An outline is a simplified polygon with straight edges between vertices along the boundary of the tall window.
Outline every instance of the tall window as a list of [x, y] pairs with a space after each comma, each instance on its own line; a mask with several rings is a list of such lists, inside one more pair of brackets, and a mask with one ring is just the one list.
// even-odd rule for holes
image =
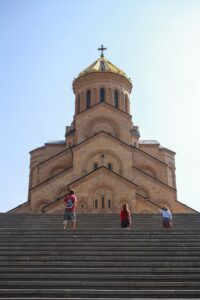
[[89, 109], [91, 104], [91, 94], [90, 90], [88, 90], [86, 96], [86, 108]]
[[95, 207], [97, 210], [98, 206], [98, 199], [95, 199]]
[[105, 90], [106, 89], [102, 88], [100, 90], [100, 102], [104, 102], [105, 100]]
[[104, 197], [101, 198], [102, 202], [102, 208], [104, 208]]
[[114, 92], [114, 102], [115, 108], [118, 108], [118, 101], [119, 103], [118, 98], [118, 92], [116, 89]]
[[77, 104], [77, 113], [80, 113], [80, 95], [78, 95]]
[[111, 201], [112, 200], [108, 199], [108, 206], [109, 210], [111, 207]]
[[109, 170], [112, 170], [112, 164], [110, 163], [109, 162], [107, 166]]
[[93, 169], [96, 170], [98, 167], [98, 163], [94, 163], [93, 165]]

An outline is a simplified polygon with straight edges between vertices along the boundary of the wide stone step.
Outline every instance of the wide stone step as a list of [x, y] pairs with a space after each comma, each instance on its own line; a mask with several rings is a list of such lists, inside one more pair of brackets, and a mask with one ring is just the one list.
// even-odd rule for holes
[[[187, 247], [188, 249], [193, 248], [200, 248], [200, 242], [182, 241], [167, 241], [169, 242], [163, 241], [154, 242], [150, 241], [132, 241], [128, 240], [116, 241], [102, 241], [104, 240], [96, 241], [88, 241], [72, 240], [73, 244], [72, 249], [77, 248], [81, 247], [81, 248], [85, 249], [90, 247], [92, 249], [97, 247], [101, 249], [102, 248], [110, 248], [116, 247], [126, 249], [131, 247], [135, 248], [146, 247], [148, 242], [148, 247], [162, 248]], [[70, 251], [69, 242], [69, 240], [66, 241], [58, 242], [52, 241], [50, 244], [49, 242], [39, 241], [34, 243], [30, 242], [10, 242], [4, 243], [0, 242], [0, 251], [4, 251], [11, 250], [11, 246], [13, 250], [28, 250], [26, 251], [32, 250], [36, 251], [41, 250], [56, 250], [59, 246], [59, 250], [64, 250], [67, 246]]]
[[[200, 260], [192, 261], [180, 261], [182, 262], [174, 261], [156, 261], [158, 262], [152, 261], [133, 261], [129, 260], [131, 261], [104, 261], [106, 262], [98, 261], [92, 261], [94, 262], [88, 261], [71, 261], [58, 263], [48, 264], [43, 264], [39, 263], [34, 265], [30, 265], [29, 263], [25, 264], [28, 269], [32, 267], [34, 268], [38, 266], [41, 270], [50, 268], [52, 267], [56, 268], [81, 267], [96, 267], [96, 268], [100, 267], [104, 268], [113, 267], [146, 267], [178, 267], [186, 267], [195, 268], [200, 267]], [[7, 263], [9, 264], [0, 265], [1, 266], [1, 270], [3, 273], [5, 269], [9, 272], [11, 267], [12, 268], [18, 268], [20, 264], [14, 264], [11, 262]], [[23, 267], [22, 263], [20, 266]]]
[[[0, 255], [3, 254], [11, 254], [13, 253], [18, 254], [16, 253], [23, 254], [28, 254], [33, 255], [36, 251], [42, 254], [43, 254], [44, 251], [46, 254], [57, 255], [55, 254], [59, 254], [63, 255], [66, 250], [68, 253], [72, 251], [76, 251], [77, 248], [84, 252], [87, 251], [95, 252], [104, 251], [111, 251], [120, 252], [125, 251], [123, 252], [132, 251], [163, 251], [161, 250], [168, 251], [179, 251], [181, 247], [181, 251], [187, 250], [191, 252], [194, 251], [200, 251], [200, 246], [198, 245], [188, 245], [184, 244], [167, 246], [163, 245], [156, 246], [152, 245], [146, 245], [144, 250], [144, 246], [130, 245], [129, 247], [128, 245], [124, 246], [96, 245], [84, 245], [78, 244], [80, 245], [73, 245], [71, 246], [67, 245], [63, 246], [59, 246], [59, 250], [56, 246], [49, 245], [49, 248], [40, 246], [32, 247], [28, 247], [24, 246], [20, 247], [1, 247], [0, 250]], [[66, 249], [67, 246], [67, 251]]]
[[105, 297], [110, 298], [115, 298], [116, 297], [120, 299], [120, 297], [132, 298], [139, 297], [149, 297], [149, 296], [157, 298], [175, 297], [192, 298], [200, 296], [200, 290], [196, 290], [190, 289], [191, 290], [183, 289], [151, 289], [140, 290], [130, 289], [126, 290], [116, 289], [107, 289], [103, 290], [95, 289], [37, 289], [31, 288], [33, 289], [0, 289], [0, 297], [4, 296], [6, 298], [12, 297], [13, 295], [17, 298], [21, 298], [23, 296], [31, 296], [36, 297], [34, 296], [40, 297], [44, 296], [45, 297], [49, 296], [50, 297], [69, 298], [67, 297], [75, 298], [80, 297], [84, 299], [84, 295], [87, 299], [89, 297], [95, 299], [101, 298], [105, 296]]
[[85, 262], [83, 261], [89, 262], [91, 261], [96, 262], [96, 261], [103, 262], [114, 261], [124, 262], [128, 261], [132, 262], [137, 261], [135, 262], [147, 261], [154, 262], [165, 261], [169, 262], [174, 261], [200, 261], [200, 256], [192, 256], [188, 254], [188, 256], [167, 256], [169, 257], [163, 256], [152, 255], [154, 256], [147, 255], [149, 256], [143, 255], [144, 256], [139, 255], [137, 256], [128, 254], [124, 256], [120, 255], [110, 255], [110, 254], [105, 256], [101, 255], [97, 255], [93, 256], [89, 255], [85, 256], [55, 256], [17, 256], [2, 256], [0, 260], [0, 266], [4, 266], [12, 264], [17, 265], [21, 265], [21, 266], [25, 265], [40, 264], [41, 266], [44, 264], [49, 263], [49, 265], [62, 263], [69, 262]]
[[[71, 257], [66, 256], [65, 259], [59, 259], [59, 257], [55, 258], [52, 260], [48, 260], [48, 266], [58, 266], [67, 265], [70, 263], [104, 263], [108, 264], [108, 262], [113, 263], [129, 263], [127, 262], [133, 263], [135, 262], [139, 264], [144, 263], [171, 263], [177, 262], [184, 263], [188, 263], [192, 262], [197, 263], [200, 261], [200, 256], [174, 256], [168, 257], [162, 256], [164, 257], [158, 256], [121, 256], [123, 255], [115, 256], [110, 255], [108, 256], [87, 256], [83, 257], [77, 256], [69, 256]], [[47, 266], [47, 260], [42, 257], [35, 257], [39, 260], [30, 260], [26, 259], [22, 260], [22, 258], [27, 258], [19, 256], [20, 260], [0, 260], [0, 266], [10, 266], [8, 265], [17, 266]]]
[[95, 274], [96, 272], [101, 273], [109, 274], [108, 273], [112, 274], [120, 272], [126, 274], [130, 273], [131, 274], [138, 273], [142, 274], [143, 273], [168, 273], [185, 273], [183, 272], [192, 273], [200, 273], [200, 267], [182, 267], [184, 266], [176, 267], [178, 266], [171, 267], [167, 266], [159, 267], [150, 267], [152, 268], [146, 267], [128, 267], [130, 268], [124, 267], [96, 267], [98, 266], [92, 267], [84, 267], [75, 266], [71, 267], [63, 268], [49, 267], [47, 268], [33, 267], [30, 268], [28, 267], [23, 268], [21, 267], [13, 268], [15, 267], [6, 268], [2, 267], [0, 272], [5, 274], [24, 273], [28, 275], [31, 271], [32, 275], [34, 273], [69, 273], [84, 274], [91, 273]]
[[51, 260], [65, 260], [67, 256], [71, 257], [73, 259], [78, 258], [78, 259], [82, 256], [83, 258], [83, 255], [87, 257], [92, 255], [93, 257], [99, 256], [103, 257], [108, 256], [112, 257], [121, 255], [122, 256], [138, 256], [138, 255], [146, 257], [149, 256], [149, 257], [164, 256], [164, 257], [169, 256], [167, 257], [174, 256], [179, 256], [179, 257], [188, 255], [189, 256], [199, 256], [199, 251], [181, 251], [179, 248], [179, 251], [171, 251], [169, 254], [169, 251], [132, 251], [126, 252], [128, 251], [123, 251], [123, 254], [118, 251], [97, 251], [100, 253], [94, 253], [90, 251], [73, 251], [71, 252], [65, 251], [64, 255], [60, 252], [58, 257], [58, 252], [55, 253], [50, 255], [49, 252], [47, 255], [43, 250], [42, 254], [38, 252], [34, 252], [34, 254], [32, 255], [25, 255], [20, 253], [17, 255], [15, 255], [11, 253], [8, 255], [0, 255], [0, 261], [5, 260], [14, 260], [12, 261], [19, 260], [25, 260], [23, 261], [28, 260], [28, 261], [35, 260], [33, 261], [40, 259], [44, 261]]
[[[171, 281], [169, 280], [178, 281], [199, 281], [200, 277], [200, 273], [184, 273], [186, 274], [178, 273], [167, 273], [137, 273], [130, 274], [130, 273], [126, 274], [122, 273], [121, 274], [115, 273], [94, 273], [96, 274], [90, 273], [79, 273], [78, 277], [79, 281], [96, 281], [94, 280], [101, 281], [119, 281], [117, 282], [126, 281], [124, 282], [133, 281], [145, 281], [145, 280], [157, 282], [162, 281]], [[7, 280], [25, 280], [25, 282], [31, 280], [45, 280], [49, 279], [58, 281], [63, 280], [77, 280], [77, 273], [72, 274], [64, 273], [58, 273], [54, 272], [55, 273], [32, 273], [26, 274], [28, 273], [6, 274], [0, 274], [0, 278], [3, 284]]]
[[[45, 296], [41, 297], [40, 296], [36, 297], [23, 296], [19, 298], [22, 300], [54, 300], [65, 299], [67, 298], [48, 297], [47, 299]], [[167, 298], [159, 296], [159, 298], [157, 297], [158, 298], [153, 297], [153, 299], [150, 295], [150, 299], [147, 295], [144, 299], [141, 295], [139, 299], [136, 295], [136, 297], [130, 299], [139, 300], [152, 300], [159, 299], [166, 300], [170, 300], [173, 298]], [[78, 297], [74, 296], [76, 297], [67, 297], [68, 300], [90, 300], [95, 298], [82, 297]], [[96, 296], [95, 300], [96, 299], [101, 300], [108, 300], [113, 299], [112, 297], [108, 298], [106, 297], [102, 297]], [[3, 297], [3, 299], [0, 295], [0, 300], [4, 300], [7, 299], [12, 300], [16, 300], [17, 298], [15, 297], [14, 299], [12, 296], [8, 298]], [[114, 299], [117, 300], [122, 300], [122, 298], [115, 297]], [[127, 300], [131, 298], [123, 297], [123, 300]], [[174, 300], [180, 300], [180, 298], [175, 298], [173, 297]], [[196, 299], [198, 298], [189, 297], [191, 298], [186, 298], [189, 299]], [[181, 299], [183, 299], [182, 297]], [[184, 299], [186, 299], [185, 297]]]
[[2, 288], [16, 289], [21, 288], [29, 289], [33, 288], [52, 289], [58, 288], [67, 289], [65, 288], [72, 289], [70, 288], [77, 289], [81, 289], [98, 288], [99, 290], [110, 289], [118, 288], [120, 285], [120, 289], [125, 289], [134, 288], [145, 289], [152, 288], [150, 289], [160, 288], [164, 288], [168, 287], [176, 289], [184, 286], [184, 289], [189, 289], [200, 290], [200, 282], [198, 281], [167, 281], [130, 281], [126, 282], [122, 281], [117, 282], [115, 281], [88, 281], [84, 280], [80, 282], [79, 280], [75, 281], [70, 280], [68, 281], [62, 279], [58, 281], [52, 280], [30, 280], [25, 282], [21, 280], [21, 281], [14, 280], [10, 281], [6, 280], [2, 282]]

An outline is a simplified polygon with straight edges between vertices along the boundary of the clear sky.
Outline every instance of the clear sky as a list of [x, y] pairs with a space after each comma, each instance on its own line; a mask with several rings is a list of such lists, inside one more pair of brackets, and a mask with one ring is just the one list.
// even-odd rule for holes
[[200, 103], [200, 0], [125, 0], [121, 1], [109, 0], [0, 0], [0, 121], [1, 135], [0, 158], [0, 211], [4, 212], [26, 201], [28, 192], [29, 162], [29, 151], [42, 145], [47, 141], [64, 139], [65, 126], [71, 124], [74, 112], [74, 96], [72, 90], [72, 81], [77, 74], [100, 56], [97, 49], [102, 43], [107, 47], [105, 56], [130, 76], [134, 86], [131, 97], [131, 112], [134, 124], [140, 127], [141, 139], [157, 139], [163, 146], [176, 152], [176, 168], [178, 200], [200, 211], [199, 175], [200, 167], [200, 139], [199, 135]]

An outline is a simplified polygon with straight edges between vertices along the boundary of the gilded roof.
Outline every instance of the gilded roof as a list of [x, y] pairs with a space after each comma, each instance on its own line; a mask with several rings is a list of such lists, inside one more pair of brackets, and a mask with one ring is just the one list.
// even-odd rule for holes
[[100, 72], [110, 72], [123, 76], [131, 82], [130, 78], [128, 78], [126, 74], [123, 71], [113, 64], [103, 56], [100, 56], [98, 59], [85, 69], [81, 72], [79, 74], [77, 78], [78, 78], [89, 73]]

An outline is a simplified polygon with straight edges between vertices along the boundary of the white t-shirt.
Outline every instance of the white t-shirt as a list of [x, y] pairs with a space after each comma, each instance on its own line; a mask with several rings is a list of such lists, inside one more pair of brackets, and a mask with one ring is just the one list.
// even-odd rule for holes
[[172, 215], [169, 209], [167, 210], [161, 210], [162, 216], [164, 218], [172, 219]]

